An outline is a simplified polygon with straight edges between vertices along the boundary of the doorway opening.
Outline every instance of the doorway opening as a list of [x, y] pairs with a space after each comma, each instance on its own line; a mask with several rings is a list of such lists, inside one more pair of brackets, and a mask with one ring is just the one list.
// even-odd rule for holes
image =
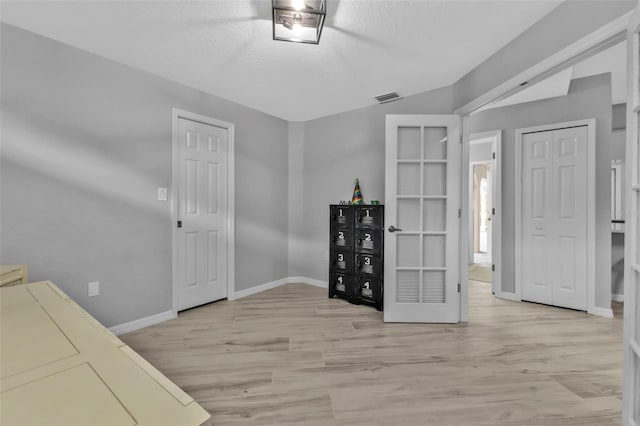
[[471, 223], [471, 228], [472, 232], [471, 241], [472, 257], [469, 272], [469, 279], [475, 281], [492, 282], [491, 266], [492, 262], [491, 209], [492, 209], [491, 196], [493, 181], [492, 177], [493, 171], [493, 166], [491, 162], [472, 162], [470, 165], [472, 206], [471, 211], [472, 218]]
[[492, 182], [491, 176], [493, 172], [491, 163], [484, 164], [473, 164], [473, 179], [474, 183], [473, 190], [474, 203], [473, 201], [474, 229], [474, 264], [488, 266], [491, 264], [491, 239], [488, 237], [491, 233], [491, 218], [490, 214], [491, 206], [491, 197], [490, 197]]
[[499, 272], [501, 261], [501, 183], [501, 147], [502, 131], [494, 131], [472, 134], [470, 138], [469, 151], [469, 187], [468, 201], [469, 205], [468, 232], [468, 279], [477, 282], [491, 283], [492, 293], [496, 293], [500, 287], [500, 277]]

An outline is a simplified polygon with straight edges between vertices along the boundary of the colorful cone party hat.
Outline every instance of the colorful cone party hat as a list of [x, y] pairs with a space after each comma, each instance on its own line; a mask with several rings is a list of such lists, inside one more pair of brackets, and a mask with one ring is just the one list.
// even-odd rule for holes
[[355, 181], [355, 186], [352, 198], [352, 204], [363, 204], [363, 199], [359, 185], [359, 182], [357, 178]]

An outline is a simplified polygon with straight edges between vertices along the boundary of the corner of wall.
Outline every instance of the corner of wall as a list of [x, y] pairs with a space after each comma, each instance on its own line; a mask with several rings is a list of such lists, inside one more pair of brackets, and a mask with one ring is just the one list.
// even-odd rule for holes
[[302, 243], [302, 235], [303, 229], [302, 224], [304, 200], [304, 122], [288, 122], [288, 235], [287, 239], [288, 261], [288, 275], [291, 276], [299, 275], [299, 260], [304, 247]]

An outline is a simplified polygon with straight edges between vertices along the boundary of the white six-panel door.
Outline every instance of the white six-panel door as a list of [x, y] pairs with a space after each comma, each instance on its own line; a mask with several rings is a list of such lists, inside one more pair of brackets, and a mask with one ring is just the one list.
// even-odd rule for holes
[[526, 133], [522, 136], [522, 208], [521, 234], [522, 248], [521, 265], [522, 277], [522, 299], [535, 302], [587, 311], [587, 168], [587, 126], [582, 126], [542, 132]]
[[388, 322], [443, 322], [454, 323], [460, 321], [459, 267], [460, 263], [459, 236], [460, 221], [459, 216], [461, 185], [460, 169], [461, 165], [459, 127], [460, 117], [452, 115], [387, 115], [386, 122], [385, 217], [385, 263], [384, 320]]
[[227, 165], [228, 130], [179, 117], [178, 121], [177, 178], [177, 218], [181, 225], [177, 231], [177, 297], [178, 311], [227, 297]]
[[636, 9], [630, 19], [627, 36], [628, 55], [627, 64], [627, 142], [626, 158], [627, 164], [626, 189], [625, 258], [624, 319], [624, 361], [623, 422], [624, 426], [640, 426], [640, 257], [639, 241], [640, 237], [640, 136], [639, 132], [640, 116], [640, 5]]

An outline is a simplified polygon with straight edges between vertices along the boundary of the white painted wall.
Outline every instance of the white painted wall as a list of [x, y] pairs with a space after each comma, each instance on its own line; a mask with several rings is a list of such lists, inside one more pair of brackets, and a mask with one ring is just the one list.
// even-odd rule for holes
[[[114, 62], [2, 23], [0, 29], [2, 58], [0, 88], [2, 119], [0, 157], [0, 263], [29, 263], [31, 280], [52, 280], [107, 327], [171, 310], [171, 212], [169, 202], [156, 200], [157, 187], [171, 187], [172, 107], [234, 123], [236, 127], [236, 292], [288, 276], [288, 122], [240, 105]], [[101, 296], [87, 298], [87, 282], [100, 281]]]

